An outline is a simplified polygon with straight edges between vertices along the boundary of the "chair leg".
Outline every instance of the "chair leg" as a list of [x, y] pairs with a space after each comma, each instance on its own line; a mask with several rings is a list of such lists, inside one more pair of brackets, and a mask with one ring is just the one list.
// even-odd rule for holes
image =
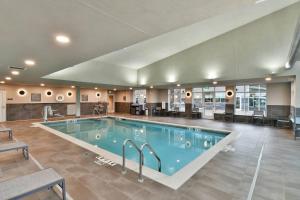
[[62, 199], [65, 200], [66, 200], [66, 194], [65, 181], [63, 180], [60, 186], [61, 186], [62, 192]]
[[9, 130], [9, 140], [10, 140], [14, 139], [12, 137], [12, 130]]
[[29, 154], [28, 147], [24, 147], [26, 148], [23, 148], [23, 155], [27, 161], [29, 158]]

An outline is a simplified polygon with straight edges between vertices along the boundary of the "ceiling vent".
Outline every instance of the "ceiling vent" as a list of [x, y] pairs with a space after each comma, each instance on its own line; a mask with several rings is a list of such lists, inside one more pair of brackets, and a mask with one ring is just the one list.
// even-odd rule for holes
[[9, 69], [18, 70], [26, 70], [26, 67], [21, 66], [23, 67], [10, 66]]

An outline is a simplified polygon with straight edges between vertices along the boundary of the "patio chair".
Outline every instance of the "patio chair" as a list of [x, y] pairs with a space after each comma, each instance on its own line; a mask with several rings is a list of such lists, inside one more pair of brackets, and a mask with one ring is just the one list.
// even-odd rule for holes
[[49, 169], [45, 169], [31, 174], [14, 178], [4, 181], [0, 182], [0, 200], [13, 199], [19, 199], [44, 189], [48, 189], [54, 187], [55, 185], [59, 185], [61, 187], [62, 191], [62, 200], [66, 200], [66, 195], [65, 182], [64, 178], [59, 175], [54, 169], [50, 168]]
[[9, 151], [22, 149], [23, 155], [26, 160], [30, 159], [29, 158], [29, 156], [28, 145], [26, 143], [19, 141], [18, 142], [10, 143], [8, 143], [0, 144], [0, 152], [4, 152]]
[[264, 125], [264, 111], [254, 110], [252, 117], [252, 122], [256, 124], [259, 122], [262, 124], [260, 125]]
[[12, 140], [13, 138], [13, 133], [11, 128], [0, 128], [0, 133], [4, 133], [7, 132], [8, 134], [9, 139]]

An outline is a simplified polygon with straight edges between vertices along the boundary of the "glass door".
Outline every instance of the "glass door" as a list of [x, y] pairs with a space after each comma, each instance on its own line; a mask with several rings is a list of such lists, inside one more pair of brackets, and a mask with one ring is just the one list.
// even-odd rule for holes
[[211, 119], [213, 118], [214, 110], [214, 93], [212, 92], [206, 92], [202, 93], [204, 94], [204, 103], [203, 112], [204, 110], [203, 117], [206, 118]]

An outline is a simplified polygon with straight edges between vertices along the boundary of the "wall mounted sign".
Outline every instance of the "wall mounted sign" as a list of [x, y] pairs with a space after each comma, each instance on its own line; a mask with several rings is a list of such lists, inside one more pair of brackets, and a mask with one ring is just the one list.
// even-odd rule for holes
[[87, 102], [88, 100], [88, 95], [81, 95], [81, 101]]
[[41, 102], [41, 93], [31, 93], [31, 101], [34, 102]]
[[18, 89], [17, 94], [20, 96], [26, 96], [27, 92], [25, 89]]

